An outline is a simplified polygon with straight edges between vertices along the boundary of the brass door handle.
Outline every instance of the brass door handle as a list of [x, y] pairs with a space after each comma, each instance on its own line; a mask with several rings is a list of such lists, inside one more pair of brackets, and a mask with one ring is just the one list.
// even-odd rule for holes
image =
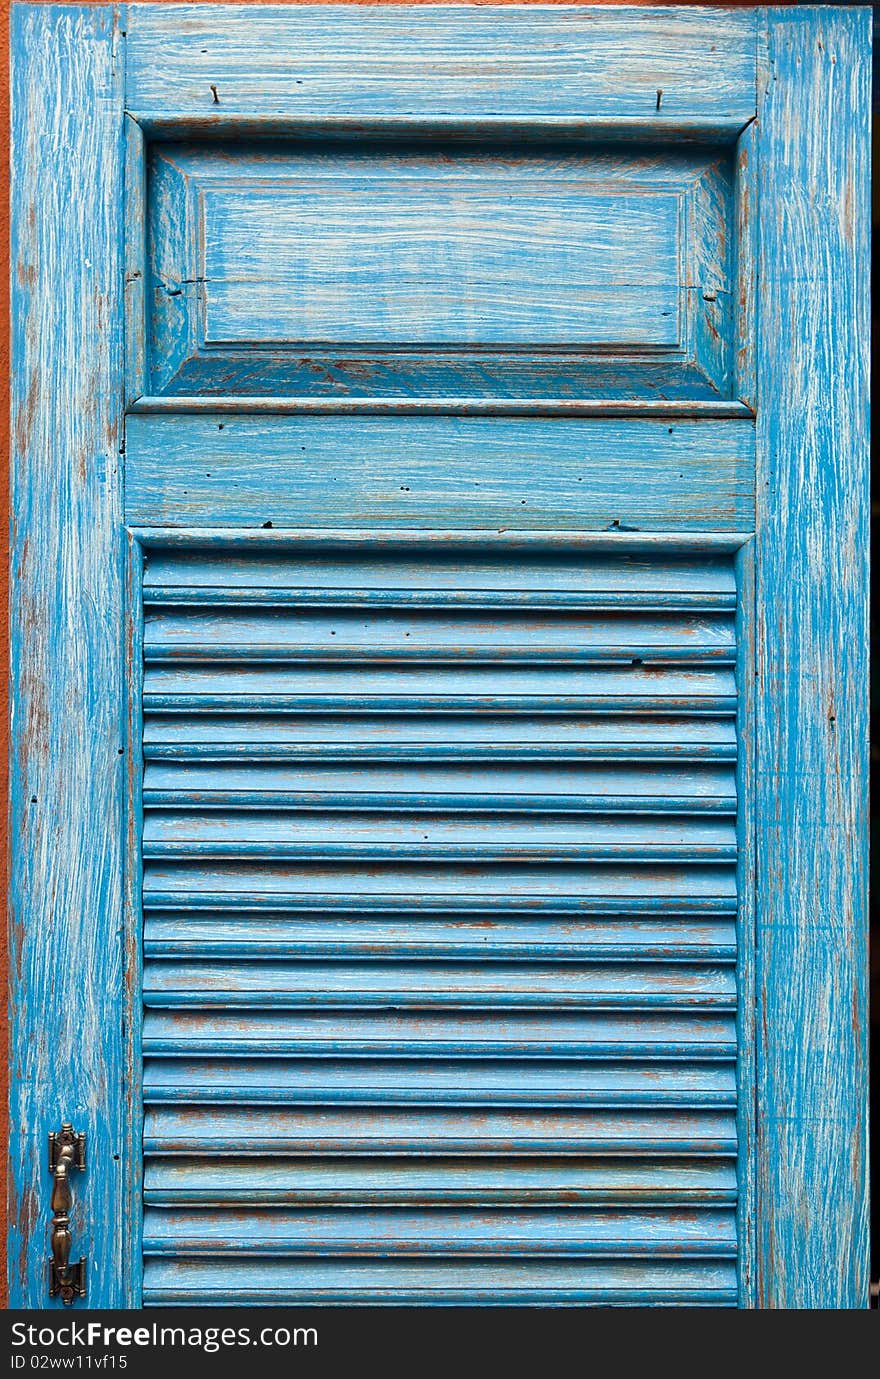
[[50, 1240], [52, 1253], [49, 1262], [49, 1297], [60, 1296], [65, 1306], [70, 1305], [76, 1297], [85, 1298], [87, 1260], [84, 1256], [74, 1265], [69, 1262], [72, 1240], [70, 1228], [70, 1212], [73, 1202], [71, 1174], [74, 1169], [84, 1170], [86, 1165], [85, 1154], [86, 1134], [74, 1132], [71, 1123], [63, 1123], [60, 1132], [49, 1132], [49, 1168], [53, 1175], [51, 1206], [53, 1215]]

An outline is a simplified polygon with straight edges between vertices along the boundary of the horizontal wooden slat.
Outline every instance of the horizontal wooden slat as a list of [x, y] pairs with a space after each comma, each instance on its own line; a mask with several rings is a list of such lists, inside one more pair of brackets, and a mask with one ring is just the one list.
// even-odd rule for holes
[[231, 810], [212, 806], [201, 810], [165, 809], [151, 810], [143, 831], [142, 854], [145, 859], [182, 858], [196, 860], [265, 858], [275, 860], [354, 858], [491, 863], [506, 860], [523, 863], [552, 860], [687, 861], [693, 864], [736, 860], [735, 820], [662, 814], [644, 818], [556, 812], [455, 813], [352, 810]]
[[352, 1105], [385, 1107], [398, 1105], [662, 1107], [734, 1107], [736, 1098], [735, 1069], [727, 1062], [611, 1062], [575, 1060], [449, 1059], [304, 1059], [289, 1055], [283, 1059], [166, 1059], [148, 1056], [144, 1064], [143, 1092], [145, 1103], [260, 1105]]
[[452, 665], [482, 663], [566, 665], [592, 661], [631, 663], [634, 658], [647, 662], [703, 664], [710, 661], [734, 661], [735, 653], [732, 618], [679, 615], [675, 619], [626, 616], [605, 619], [547, 614], [543, 620], [498, 613], [488, 625], [484, 615], [460, 611], [448, 620], [435, 616], [367, 616], [342, 611], [332, 614], [266, 616], [256, 612], [241, 617], [152, 613], [144, 619], [144, 654], [147, 665], [160, 660], [250, 663], [320, 661], [375, 664], [416, 661], [422, 664], [437, 661]]
[[645, 868], [557, 864], [550, 867], [538, 865], [477, 867], [463, 864], [454, 867], [375, 864], [369, 867], [323, 866], [317, 863], [280, 866], [217, 863], [209, 868], [157, 861], [149, 864], [144, 871], [144, 901], [151, 908], [215, 908], [224, 904], [248, 911], [280, 905], [353, 913], [399, 910], [403, 900], [416, 911], [505, 909], [545, 907], [559, 912], [668, 913], [671, 908], [682, 913], [730, 913], [735, 909], [736, 883], [734, 868], [650, 866]]
[[367, 1304], [376, 1305], [463, 1304], [522, 1305], [524, 1296], [533, 1304], [564, 1305], [679, 1305], [735, 1306], [737, 1299], [737, 1276], [734, 1262], [710, 1260], [621, 1262], [607, 1258], [564, 1263], [548, 1260], [509, 1261], [433, 1260], [342, 1260], [218, 1259], [208, 1262], [152, 1257], [145, 1261], [144, 1298], [146, 1305], [194, 1305]]
[[308, 753], [297, 769], [297, 752], [290, 765], [265, 765], [260, 758], [248, 768], [244, 752], [235, 756], [235, 765], [205, 764], [191, 760], [148, 762], [144, 781], [144, 801], [156, 813], [155, 828], [168, 828], [161, 823], [170, 809], [203, 808], [229, 820], [231, 811], [278, 810], [279, 827], [299, 831], [290, 810], [309, 809], [300, 819], [317, 818], [316, 810], [387, 811], [386, 817], [442, 822], [454, 810], [462, 829], [469, 829], [473, 820], [490, 811], [499, 829], [510, 818], [548, 814], [573, 818], [594, 815], [730, 816], [736, 812], [735, 781], [731, 767], [661, 767], [650, 762], [610, 768], [571, 765], [569, 751], [541, 753], [537, 745], [529, 755], [536, 764], [520, 766], [505, 752], [497, 762], [464, 759], [445, 761], [438, 750], [425, 754], [429, 761], [406, 762], [406, 751], [388, 752], [391, 763], [350, 757], [346, 768], [346, 752]]
[[296, 962], [205, 963], [173, 962], [152, 963], [145, 977], [144, 1001], [147, 1006], [366, 1007], [372, 1006], [481, 1008], [528, 1007], [657, 1008], [733, 1009], [736, 997], [733, 971], [723, 967], [671, 964], [621, 965], [497, 963], [468, 964], [396, 962]]
[[[206, 4], [168, 13], [162, 5], [138, 5], [127, 18], [127, 106], [140, 120], [166, 129], [171, 121], [270, 121], [282, 127], [296, 121], [395, 119], [414, 120], [460, 119], [471, 132], [486, 120], [569, 120], [581, 126], [596, 122], [658, 124], [667, 135], [671, 122], [731, 136], [755, 115], [756, 105], [756, 39], [754, 14], [718, 9], [696, 12], [687, 8], [592, 11], [572, 6], [542, 6], [519, 10], [390, 6], [352, 13], [315, 6], [230, 6], [221, 14]], [[664, 93], [657, 111], [657, 89]]]
[[248, 1160], [149, 1158], [145, 1168], [144, 1196], [148, 1205], [222, 1207], [227, 1204], [279, 1207], [318, 1204], [345, 1206], [374, 1203], [423, 1206], [460, 1203], [479, 1205], [514, 1203], [522, 1205], [561, 1204], [620, 1204], [725, 1206], [737, 1200], [736, 1170], [731, 1160], [642, 1161], [587, 1159], [503, 1160], [272, 1159]]
[[631, 547], [620, 535], [605, 543], [528, 539], [528, 533], [452, 539], [450, 534], [418, 535], [399, 533], [366, 545], [353, 534], [340, 534], [335, 541], [319, 540], [317, 533], [285, 541], [282, 534], [260, 533], [246, 543], [192, 538], [183, 544], [170, 533], [155, 533], [145, 553], [143, 574], [145, 603], [163, 603], [166, 590], [176, 596], [234, 601], [251, 595], [329, 602], [342, 596], [361, 602], [410, 601], [442, 604], [489, 596], [512, 606], [540, 604], [544, 598], [625, 598], [637, 606], [641, 597], [719, 600], [719, 606], [729, 607], [737, 591], [730, 559], [707, 550], [699, 556], [684, 554], [667, 540], [652, 547], [641, 541]]
[[160, 663], [145, 668], [144, 705], [148, 713], [231, 712], [263, 716], [286, 712], [354, 715], [375, 712], [446, 714], [546, 714], [602, 712], [657, 716], [676, 712], [729, 715], [735, 710], [736, 688], [733, 667], [711, 662], [697, 669], [681, 666], [569, 666], [562, 681], [558, 667], [498, 665], [449, 667], [411, 664], [392, 668], [366, 665], [236, 666], [172, 666]]
[[736, 949], [733, 918], [720, 916], [714, 921], [664, 915], [642, 922], [627, 915], [618, 919], [571, 915], [535, 917], [496, 910], [461, 916], [407, 912], [380, 917], [374, 914], [254, 913], [218, 910], [212, 912], [184, 908], [177, 912], [146, 911], [143, 952], [147, 958], [174, 958], [371, 957], [429, 957], [486, 960], [506, 958], [568, 958], [585, 960], [652, 959], [715, 961], [734, 958]]
[[[657, 794], [616, 795], [612, 804], [603, 806], [601, 794], [580, 795], [520, 794], [510, 789], [510, 779], [497, 782], [503, 793], [458, 793], [448, 775], [432, 789], [418, 791], [410, 788], [392, 794], [376, 784], [372, 777], [342, 783], [347, 788], [329, 788], [323, 775], [300, 790], [275, 790], [258, 777], [251, 785], [230, 788], [227, 782], [203, 784], [177, 775], [167, 788], [146, 787], [143, 801], [155, 811], [167, 811], [169, 807], [200, 808], [215, 812], [220, 805], [237, 814], [269, 806], [278, 810], [309, 809], [404, 811], [408, 806], [414, 811], [430, 811], [430, 816], [453, 809], [463, 814], [489, 810], [499, 815], [534, 815], [563, 812], [575, 815], [606, 814], [734, 815], [735, 802], [720, 783], [721, 794], [688, 793], [688, 780], [672, 783], [681, 787], [681, 793], [672, 793], [668, 781], [659, 781]], [[514, 860], [526, 860], [523, 854], [514, 854]], [[458, 782], [460, 791], [466, 783]]]
[[735, 1217], [726, 1211], [663, 1212], [588, 1211], [574, 1207], [566, 1211], [532, 1210], [478, 1213], [455, 1210], [409, 1212], [403, 1208], [388, 1212], [352, 1208], [343, 1213], [314, 1210], [213, 1212], [202, 1214], [146, 1209], [144, 1215], [144, 1253], [148, 1256], [181, 1254], [190, 1258], [214, 1254], [220, 1246], [227, 1256], [319, 1255], [356, 1256], [443, 1255], [448, 1257], [487, 1256], [657, 1257], [732, 1257], [736, 1248]]
[[521, 603], [540, 600], [545, 594], [606, 597], [617, 594], [691, 597], [693, 593], [728, 598], [738, 590], [730, 558], [736, 539], [638, 538], [627, 534], [594, 538], [519, 531], [491, 535], [462, 532], [377, 532], [370, 543], [358, 532], [308, 532], [291, 537], [279, 532], [252, 532], [248, 538], [223, 534], [152, 531], [144, 533], [143, 596], [149, 602], [160, 601], [159, 588], [233, 598], [237, 590], [273, 590], [282, 598], [294, 590], [315, 600], [343, 595], [368, 601], [394, 594], [433, 601], [490, 593]]
[[365, 607], [402, 610], [417, 608], [496, 609], [503, 611], [518, 607], [585, 612], [625, 609], [631, 612], [645, 612], [660, 609], [675, 611], [734, 609], [735, 593], [717, 591], [597, 591], [593, 592], [544, 590], [527, 593], [504, 590], [451, 590], [443, 592], [369, 589], [331, 590], [261, 588], [252, 586], [241, 589], [219, 589], [179, 586], [151, 586], [144, 594], [144, 607], [211, 609], [248, 608], [306, 609], [331, 607], [346, 611]]
[[633, 719], [611, 715], [585, 717], [574, 714], [536, 719], [526, 716], [441, 716], [351, 715], [344, 719], [315, 713], [279, 717], [192, 715], [185, 719], [147, 716], [143, 728], [145, 758], [149, 760], [194, 758], [203, 761], [227, 761], [242, 757], [251, 762], [309, 757], [321, 760], [376, 759], [438, 759], [457, 758], [499, 760], [541, 757], [603, 760], [735, 759], [736, 740], [734, 719], [671, 718]]
[[248, 1012], [246, 1016], [229, 1011], [186, 1012], [177, 1010], [147, 1009], [144, 1020], [143, 1045], [146, 1054], [166, 1057], [223, 1056], [277, 1058], [284, 1055], [329, 1057], [343, 1055], [382, 1059], [399, 1056], [427, 1059], [455, 1056], [469, 1058], [496, 1056], [543, 1059], [548, 1057], [674, 1059], [729, 1059], [736, 1055], [736, 1036], [731, 1014], [632, 1012], [621, 1014], [594, 1012], [556, 1013], [347, 1011]]
[[462, 1154], [466, 1155], [603, 1154], [648, 1156], [735, 1155], [737, 1147], [736, 1117], [730, 1112], [718, 1110], [686, 1111], [667, 1108], [662, 1111], [539, 1110], [497, 1109], [386, 1109], [379, 1120], [372, 1111], [360, 1109], [233, 1107], [200, 1108], [161, 1106], [145, 1109], [144, 1146], [146, 1154], [183, 1155], [349, 1154], [390, 1155]]
[[133, 415], [128, 418], [126, 445], [126, 517], [129, 523], [236, 527], [345, 525], [466, 529], [480, 526], [546, 528], [749, 531], [754, 525], [754, 429], [751, 421], [679, 421], [658, 427], [653, 421], [486, 418], [208, 415]]

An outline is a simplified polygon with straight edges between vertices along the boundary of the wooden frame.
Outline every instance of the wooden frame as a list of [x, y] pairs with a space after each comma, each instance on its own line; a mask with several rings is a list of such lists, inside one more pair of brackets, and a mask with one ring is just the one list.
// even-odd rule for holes
[[870, 12], [819, 8], [769, 11], [760, 49], [760, 106], [755, 138], [758, 213], [757, 390], [757, 538], [756, 827], [759, 1068], [757, 1102], [759, 1303], [765, 1306], [846, 1307], [867, 1306], [867, 963], [869, 464], [868, 451]]
[[87, 1170], [76, 1183], [72, 1231], [81, 1240], [90, 1221], [89, 1305], [112, 1306], [123, 1301], [118, 1258], [126, 1203], [122, 1172], [131, 1155], [126, 1116], [123, 931], [125, 858], [126, 674], [123, 638], [122, 385], [123, 68], [118, 18], [112, 8], [20, 8], [14, 12], [13, 251], [15, 380], [13, 385], [11, 678], [13, 685], [10, 800], [12, 973], [11, 1122], [16, 1145], [11, 1164], [11, 1306], [45, 1306], [50, 1180], [46, 1167], [46, 1134], [66, 1120], [88, 1135]]
[[[67, 1119], [88, 1133], [90, 1166], [79, 1187], [73, 1234], [90, 1236], [89, 1306], [138, 1306], [135, 1236], [137, 1128], [130, 1016], [136, 1005], [137, 937], [122, 919], [136, 910], [136, 806], [126, 806], [138, 753], [128, 714], [138, 629], [126, 640], [122, 446], [123, 403], [143, 391], [138, 301], [143, 299], [143, 139], [150, 134], [314, 130], [365, 120], [356, 82], [343, 90], [332, 62], [347, 33], [368, 34], [381, 71], [366, 118], [407, 128], [534, 123], [608, 138], [738, 140], [740, 322], [736, 397], [757, 411], [757, 517], [755, 547], [754, 801], [741, 855], [755, 859], [754, 969], [756, 1049], [754, 1140], [757, 1188], [740, 1225], [747, 1271], [753, 1237], [755, 1288], [745, 1287], [743, 1305], [841, 1308], [867, 1305], [867, 546], [868, 540], [867, 311], [870, 10], [820, 7], [753, 11], [581, 9], [445, 10], [437, 43], [457, 52], [465, 30], [478, 53], [507, 43], [509, 81], [494, 85], [482, 113], [467, 77], [426, 80], [408, 103], [394, 105], [394, 77], [431, 20], [431, 11], [280, 8], [72, 7], [19, 6], [14, 13], [12, 719], [11, 845], [12, 999], [12, 1306], [44, 1306], [48, 1221], [45, 1133]], [[564, 24], [576, 51], [571, 80], [544, 83], [529, 56]], [[272, 79], [284, 32], [310, 37], [310, 80], [301, 89]], [[576, 55], [604, 41], [614, 78], [600, 82]], [[671, 56], [659, 77], [655, 50], [666, 41]]]

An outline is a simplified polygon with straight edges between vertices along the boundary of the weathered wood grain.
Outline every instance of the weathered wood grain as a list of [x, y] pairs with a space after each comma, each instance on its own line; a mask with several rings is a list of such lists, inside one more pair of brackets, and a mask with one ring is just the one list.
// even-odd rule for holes
[[867, 944], [868, 447], [870, 11], [813, 7], [770, 10], [758, 129], [760, 224], [758, 318], [757, 739], [756, 805], [759, 1064], [758, 1103], [758, 1303], [766, 1307], [845, 1308], [867, 1306], [866, 1126]]
[[450, 178], [444, 182], [386, 181], [364, 164], [357, 179], [275, 181], [255, 187], [208, 186], [203, 192], [205, 344], [214, 345], [319, 341], [372, 342], [401, 345], [674, 346], [680, 338], [680, 197], [669, 192], [611, 194], [583, 185], [560, 186], [524, 171], [499, 186], [487, 178]]
[[126, 147], [124, 216], [125, 220], [125, 319], [126, 341], [126, 404], [150, 390], [147, 375], [148, 347], [146, 330], [148, 317], [147, 298], [148, 286], [146, 252], [147, 181], [148, 177], [144, 131], [130, 116], [125, 118]]
[[[145, 706], [144, 854], [144, 1092], [148, 1188], [144, 1216], [145, 1300], [193, 1283], [193, 1266], [206, 1262], [196, 1290], [202, 1303], [240, 1299], [222, 1264], [228, 1250], [253, 1262], [252, 1283], [285, 1285], [273, 1261], [299, 1259], [301, 1288], [324, 1281], [328, 1301], [353, 1295], [344, 1258], [381, 1260], [392, 1301], [413, 1297], [405, 1261], [434, 1257], [436, 1285], [449, 1300], [462, 1299], [461, 1259], [510, 1258], [532, 1267], [509, 1280], [521, 1303], [590, 1301], [589, 1259], [601, 1256], [609, 1269], [650, 1257], [657, 1273], [621, 1285], [621, 1302], [670, 1300], [660, 1261], [734, 1259], [738, 1249], [734, 1162], [737, 1067], [735, 695], [722, 714], [702, 714], [704, 672], [722, 664], [734, 689], [736, 593], [732, 542], [692, 538], [689, 555], [673, 552], [681, 538], [644, 542], [520, 538], [296, 539], [145, 545], [145, 695], [163, 675], [166, 694], [233, 677], [246, 689], [249, 710], [224, 723], [204, 699], [185, 714]], [[589, 669], [637, 695], [655, 696], [624, 722], [605, 704], [587, 721], [577, 710]], [[315, 705], [314, 682], [282, 721], [258, 705], [268, 677], [312, 670], [323, 679], [324, 703]], [[331, 1214], [288, 1156], [299, 1133], [312, 1151], [336, 1152], [336, 1192]], [[599, 1165], [601, 1204], [582, 1196], [572, 1158], [590, 1132], [613, 1154], [629, 1141], [631, 1153]], [[391, 676], [411, 693], [408, 712], [364, 712], [373, 676]], [[212, 1149], [218, 1130], [236, 1143], [243, 1116], [251, 1122], [250, 1159], [229, 1176]], [[526, 708], [509, 693], [525, 676], [567, 702], [562, 714]], [[711, 1263], [701, 1278], [701, 1301], [733, 1302]], [[678, 718], [664, 714], [673, 665], [687, 685]], [[183, 1121], [194, 1141], [189, 1162], [168, 1163]], [[582, 1275], [552, 1276], [547, 1259], [575, 1256]], [[257, 739], [281, 733], [284, 756], [264, 757]], [[596, 733], [614, 755], [584, 767]], [[418, 709], [428, 681], [440, 699], [432, 717]], [[375, 1278], [364, 1277], [352, 1300], [375, 1301]], [[533, 1200], [526, 1179], [540, 1171], [542, 1200]], [[677, 1142], [689, 1158], [672, 1164], [665, 1151]], [[626, 757], [648, 740], [651, 763]], [[482, 711], [472, 713], [475, 679], [483, 686]], [[706, 735], [725, 757], [703, 759]]]
[[755, 405], [756, 335], [756, 291], [758, 227], [757, 182], [758, 175], [757, 122], [752, 122], [744, 131], [737, 143], [734, 168], [734, 220], [731, 275], [734, 282], [733, 319], [734, 325], [733, 394], [754, 410]]
[[146, 123], [160, 127], [182, 119], [216, 126], [242, 120], [250, 124], [317, 121], [453, 119], [468, 123], [538, 118], [623, 125], [641, 122], [659, 135], [676, 126], [733, 137], [756, 112], [755, 14], [727, 9], [524, 6], [516, 8], [457, 6], [296, 7], [135, 5], [129, 11], [126, 107]]
[[88, 1297], [92, 1307], [123, 1304], [121, 1167], [126, 1156], [123, 1075], [123, 968], [121, 943], [124, 773], [120, 435], [123, 350], [121, 245], [123, 144], [122, 70], [115, 13], [110, 7], [76, 8], [22, 5], [13, 12], [13, 337], [12, 562], [11, 904], [13, 1025], [10, 1159], [13, 1205], [10, 1302], [13, 1307], [49, 1307], [46, 1279], [51, 1181], [46, 1165], [46, 1135], [67, 1119], [88, 1135], [89, 1168], [74, 1184], [73, 1251], [89, 1253]]
[[[144, 5], [127, 10], [129, 108], [142, 124], [123, 118], [120, 11], [26, 6], [15, 15], [12, 735], [12, 1306], [44, 1306], [49, 1190], [44, 1133], [67, 1116], [89, 1132], [90, 1170], [78, 1181], [73, 1248], [89, 1249], [91, 1306], [140, 1303], [140, 1114], [127, 1103], [140, 1072], [140, 972], [123, 959], [124, 914], [139, 916], [139, 841], [141, 712], [173, 718], [177, 739], [150, 743], [149, 787], [163, 809], [185, 778], [179, 809], [149, 836], [148, 958], [163, 980], [151, 990], [147, 1152], [188, 1155], [162, 1206], [179, 1212], [147, 1263], [147, 1302], [198, 1300], [210, 1283], [245, 1301], [517, 1301], [736, 1302], [767, 1307], [863, 1307], [867, 1300], [866, 1154], [867, 210], [870, 15], [856, 10], [537, 7], [240, 7]], [[165, 526], [161, 547], [238, 569], [251, 551], [266, 568], [294, 524], [325, 554], [335, 526], [359, 525], [346, 543], [371, 550], [380, 534], [415, 551], [426, 528], [533, 527], [513, 541], [545, 556], [563, 529], [600, 551], [661, 541], [626, 528], [672, 529], [716, 554], [738, 547], [756, 519], [754, 606], [751, 546], [737, 553], [736, 653], [705, 638], [722, 616], [687, 605], [702, 666], [568, 666], [571, 713], [693, 710], [699, 730], [738, 710], [736, 884], [732, 827], [695, 822], [676, 837], [661, 820], [679, 797], [730, 813], [731, 740], [684, 735], [685, 762], [652, 797], [663, 858], [642, 911], [630, 875], [645, 853], [647, 828], [621, 833], [620, 811], [588, 811], [575, 829], [534, 834], [527, 893], [509, 865], [520, 835], [467, 840], [495, 878], [486, 896], [448, 884], [449, 920], [439, 927], [404, 837], [368, 821], [353, 862], [329, 828], [320, 865], [311, 832], [281, 839], [257, 821], [231, 858], [227, 834], [181, 832], [220, 780], [233, 821], [261, 799], [242, 797], [239, 756], [200, 763], [192, 717], [207, 708], [211, 733], [233, 714], [271, 725], [254, 775], [274, 783], [280, 808], [302, 803], [301, 774], [310, 770], [341, 806], [366, 744], [351, 736], [341, 769], [317, 767], [307, 742], [288, 776], [278, 772], [272, 714], [342, 710], [377, 716], [413, 709], [405, 667], [287, 664], [289, 646], [255, 670], [244, 659], [178, 664], [159, 634], [198, 621], [208, 658], [243, 620], [275, 630], [290, 613], [277, 588], [260, 586], [261, 607], [154, 588], [178, 622], [153, 623], [141, 700], [140, 536], [130, 537], [128, 635], [120, 444], [123, 282], [128, 290], [128, 398], [166, 385], [184, 396], [145, 399], [128, 432], [128, 520]], [[221, 1151], [314, 1154], [433, 1151], [500, 1155], [517, 1136], [532, 1154], [638, 1155], [655, 1124], [639, 1112], [585, 1106], [603, 1090], [588, 1079], [562, 1089], [585, 1110], [460, 1112], [446, 1105], [371, 1112], [290, 1105], [292, 1066], [251, 1078], [258, 1106], [183, 1107], [175, 1072], [201, 1038], [217, 1057], [239, 1057], [242, 1014], [220, 1004], [267, 992], [263, 1026], [247, 1013], [248, 1056], [265, 1057], [274, 1038], [301, 1052], [316, 998], [350, 997], [364, 952], [339, 965], [340, 928], [293, 911], [296, 958], [321, 962], [318, 986], [290, 989], [290, 928], [277, 932], [294, 864], [309, 871], [309, 894], [347, 904], [344, 935], [407, 959], [391, 980], [371, 965], [372, 1038], [390, 999], [401, 1038], [424, 950], [467, 964], [478, 942], [477, 898], [494, 908], [499, 953], [534, 960], [506, 992], [508, 1053], [528, 1045], [518, 1008], [571, 952], [571, 914], [543, 854], [575, 848], [593, 889], [578, 899], [583, 981], [606, 963], [618, 1015], [556, 1011], [547, 1030], [579, 1047], [619, 1047], [621, 1010], [637, 1032], [731, 1056], [736, 1015], [738, 1112], [731, 1078], [690, 1082], [664, 1133], [665, 1153], [738, 1162], [737, 1265], [729, 1259], [464, 1262], [452, 1287], [430, 1264], [406, 1259], [337, 1261], [167, 1259], [175, 1231], [195, 1219], [186, 1162]], [[703, 303], [686, 328], [685, 369], [657, 353], [635, 364], [596, 356], [587, 394], [551, 352], [503, 358], [478, 382], [484, 362], [424, 351], [408, 375], [365, 356], [230, 357], [211, 375], [194, 349], [191, 277], [167, 314], [170, 368], [151, 378], [146, 337], [143, 132], [223, 134], [209, 156], [252, 181], [290, 156], [283, 146], [240, 158], [250, 133], [298, 131], [307, 159], [332, 146], [338, 190], [357, 138], [417, 131], [459, 136], [613, 135], [605, 166], [610, 201], [627, 202], [641, 178], [657, 199], [667, 158], [680, 169], [703, 157], [694, 135], [719, 144], [688, 192], [685, 289]], [[637, 1247], [734, 1249], [730, 1175], [696, 1188], [704, 1204], [726, 1209], [722, 1234], [682, 1234], [678, 1214]], [[190, 166], [179, 166], [164, 209], [169, 284], [196, 242]], [[650, 783], [639, 753], [658, 744], [619, 736], [615, 757], [578, 766], [581, 792], [611, 800], [607, 781]], [[496, 669], [517, 713], [558, 708], [560, 667]], [[681, 959], [668, 998], [694, 1008], [638, 1010], [630, 960], [665, 966], [673, 923]], [[427, 732], [455, 671], [439, 660], [419, 683], [419, 727]], [[213, 1009], [184, 1010], [207, 953], [229, 978]], [[494, 767], [487, 791], [515, 778], [549, 799], [552, 785], [525, 762]], [[706, 848], [686, 917], [679, 920], [681, 848]], [[437, 823], [446, 868], [467, 865], [459, 816]], [[434, 1031], [458, 1057], [475, 1049], [438, 997]], [[426, 741], [399, 745], [427, 806], [440, 798], [425, 786]], [[466, 673], [465, 711], [486, 711], [480, 667]], [[395, 766], [383, 760], [367, 771], [380, 808]], [[709, 1010], [693, 973], [726, 969]], [[534, 921], [536, 892], [553, 882], [554, 917]], [[247, 348], [247, 298], [226, 316]], [[421, 626], [425, 590], [407, 586], [408, 616]], [[352, 1028], [331, 1023], [322, 1033], [351, 1054]], [[234, 259], [263, 261], [238, 230]], [[450, 774], [477, 748], [464, 730]], [[332, 1082], [337, 1101], [353, 1086], [347, 1067]], [[255, 1229], [265, 1185], [252, 1179]], [[267, 288], [260, 322], [274, 325]], [[686, 1183], [665, 1185], [682, 1207]]]
[[361, 136], [323, 142], [156, 144], [150, 153], [148, 275], [152, 285], [143, 336], [149, 336], [151, 363], [148, 387], [153, 393], [271, 391], [343, 400], [359, 394], [393, 398], [423, 395], [568, 398], [729, 397], [732, 350], [732, 157], [728, 150], [595, 148], [549, 141], [533, 131], [519, 142], [452, 140], [441, 134], [400, 146]]
[[435, 1261], [348, 1259], [327, 1265], [315, 1261], [238, 1259], [181, 1263], [159, 1256], [148, 1261], [145, 1271], [145, 1298], [154, 1305], [198, 1305], [208, 1286], [240, 1305], [385, 1304], [520, 1306], [525, 1291], [536, 1305], [725, 1306], [736, 1302], [736, 1268], [733, 1260], [678, 1260], [617, 1262], [605, 1259], [561, 1263], [557, 1260], [459, 1260], [452, 1283], [444, 1263]]
[[235, 526], [389, 526], [475, 529], [480, 527], [565, 529], [751, 531], [754, 518], [754, 431], [751, 419], [669, 421], [418, 416], [403, 417], [324, 415], [260, 416], [194, 415], [131, 415], [127, 427], [126, 516], [133, 525]]

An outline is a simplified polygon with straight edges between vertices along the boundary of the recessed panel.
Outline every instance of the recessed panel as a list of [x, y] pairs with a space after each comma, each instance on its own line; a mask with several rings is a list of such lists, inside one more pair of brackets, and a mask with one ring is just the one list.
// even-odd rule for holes
[[731, 397], [732, 324], [731, 257], [732, 180], [727, 152], [667, 150], [624, 152], [550, 143], [533, 135], [516, 145], [433, 138], [402, 144], [354, 138], [267, 145], [156, 145], [151, 158], [149, 231], [151, 272], [148, 391], [155, 393], [308, 397], [566, 399], [594, 398], [714, 399]]

